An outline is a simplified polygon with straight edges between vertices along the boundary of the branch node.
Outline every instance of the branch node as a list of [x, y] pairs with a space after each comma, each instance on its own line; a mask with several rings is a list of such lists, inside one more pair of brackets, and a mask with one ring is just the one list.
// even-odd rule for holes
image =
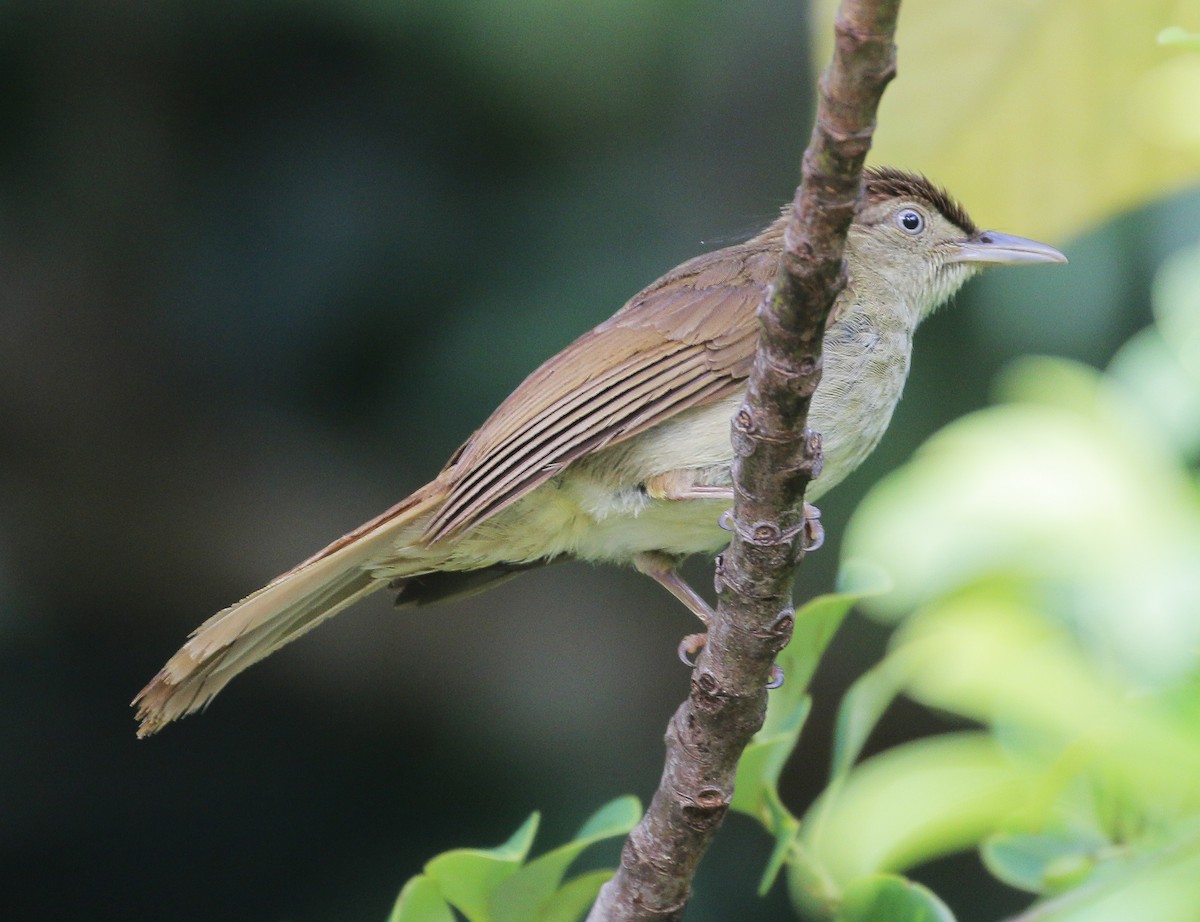
[[[764, 361], [789, 391], [801, 398], [811, 397], [820, 380], [821, 363], [818, 356], [810, 353], [796, 357], [790, 356], [777, 357], [765, 352]], [[794, 438], [789, 436], [783, 439], [771, 439], [775, 441], [792, 442]], [[760, 438], [767, 440], [768, 436], [760, 434]]]
[[684, 822], [692, 829], [701, 832], [706, 832], [720, 824], [728, 809], [732, 797], [719, 789], [712, 788], [699, 791], [694, 800], [681, 794], [681, 811]]
[[762, 438], [760, 421], [750, 407], [744, 405], [737, 412], [732, 421], [732, 428], [731, 441], [735, 456], [744, 458], [752, 456], [757, 447], [758, 440]]
[[788, 473], [805, 476], [811, 481], [816, 479], [822, 471], [824, 463], [823, 442], [821, 434], [815, 430], [805, 429], [802, 440], [795, 453], [796, 461], [785, 468]]
[[851, 54], [856, 53], [861, 46], [871, 42], [882, 43], [890, 43], [892, 36], [891, 31], [883, 32], [875, 32], [859, 27], [852, 21], [844, 15], [840, 8], [834, 19], [835, 36], [854, 42], [854, 48], [848, 49]]
[[[776, 594], [773, 590], [761, 591], [736, 576], [730, 567], [725, 566], [721, 560], [714, 575], [714, 587], [719, 595], [728, 589], [742, 599], [751, 599], [757, 601], [773, 598]], [[730, 631], [744, 630], [748, 633], [754, 634], [754, 632], [735, 624], [730, 626]], [[769, 548], [776, 550], [785, 545]]]
[[794, 608], [788, 605], [780, 613], [776, 620], [771, 626], [771, 631], [781, 650], [790, 639], [794, 627], [795, 619]]
[[698, 673], [693, 681], [698, 690], [708, 699], [716, 699], [720, 697], [720, 685], [712, 673], [706, 670]]
[[[818, 117], [817, 127], [839, 145], [843, 147], [842, 153], [849, 157], [865, 157], [870, 148], [875, 127], [874, 121], [867, 128], [860, 130], [848, 130], [825, 114]], [[831, 92], [826, 87], [826, 82], [823, 78], [820, 83], [821, 91], [827, 95]]]
[[758, 421], [749, 407], [742, 406], [735, 415], [733, 421], [733, 428], [739, 433], [747, 435], [756, 435], [759, 429], [759, 425]]
[[761, 548], [775, 548], [790, 545], [803, 530], [805, 526], [803, 519], [793, 526], [783, 528], [778, 522], [770, 520], [758, 520], [747, 528], [734, 516], [733, 521], [733, 529], [740, 539], [747, 544]]

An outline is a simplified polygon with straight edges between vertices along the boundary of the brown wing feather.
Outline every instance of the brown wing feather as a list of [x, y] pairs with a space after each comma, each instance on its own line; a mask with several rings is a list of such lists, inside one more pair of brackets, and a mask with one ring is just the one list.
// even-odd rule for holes
[[780, 238], [774, 228], [732, 254], [720, 250], [685, 263], [634, 297], [619, 312], [550, 359], [524, 381], [469, 440], [439, 479], [449, 493], [427, 528], [425, 540], [434, 541], [479, 524], [540, 485], [573, 460], [600, 447], [621, 442], [687, 409], [734, 393], [749, 372], [757, 336], [754, 311], [777, 265]]
[[[588, 415], [553, 430], [547, 440], [535, 442], [514, 462], [496, 464], [473, 472], [484, 474], [455, 495], [456, 505], [448, 510], [449, 515], [480, 522], [561, 469], [570, 460], [609, 445], [617, 434], [627, 437], [664, 418], [671, 407], [695, 405], [694, 395], [708, 394], [733, 379], [715, 377], [695, 356], [686, 368], [676, 361], [652, 376], [638, 375], [632, 386], [612, 389], [596, 396]], [[531, 485], [526, 473], [540, 471], [539, 479]]]

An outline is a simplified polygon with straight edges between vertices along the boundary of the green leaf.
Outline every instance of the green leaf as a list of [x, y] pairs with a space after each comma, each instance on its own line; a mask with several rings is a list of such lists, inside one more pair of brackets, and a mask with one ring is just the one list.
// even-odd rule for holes
[[527, 922], [539, 914], [559, 887], [569, 866], [590, 843], [586, 842], [572, 842], [551, 851], [533, 860], [498, 885], [489, 902], [490, 922]]
[[1125, 922], [1144, 919], [1156, 922], [1194, 922], [1200, 901], [1200, 841], [1194, 836], [1183, 836], [1159, 849], [1120, 853], [1101, 863], [1084, 883], [1037, 905], [1026, 914], [1025, 918], [1039, 922]]
[[801, 828], [800, 843], [835, 886], [842, 887], [866, 875], [908, 868], [918, 863], [976, 845], [1021, 805], [1031, 786], [1029, 771], [1016, 764], [983, 732], [961, 732], [929, 738], [899, 746], [866, 760], [847, 774], [839, 785], [827, 789], [808, 811]]
[[583, 826], [575, 839], [534, 859], [498, 884], [488, 903], [491, 922], [526, 922], [539, 916], [549, 904], [571, 864], [589, 846], [604, 839], [627, 834], [640, 819], [640, 804], [635, 797], [622, 797], [611, 802], [596, 812]]
[[[1078, 768], [1103, 779], [1111, 791], [1115, 822], [1127, 827], [1130, 799], [1185, 808], [1196, 801], [1195, 779], [1200, 773], [1200, 738], [1142, 684], [1136, 690], [1119, 686], [1109, 665], [1089, 658], [1066, 629], [1047, 620], [1029, 602], [1003, 598], [984, 585], [927, 608], [900, 635], [913, 665], [908, 694], [919, 701], [1007, 729], [1010, 741], [1026, 740], [1020, 751], [1038, 763], [1069, 746], [1084, 746]], [[1110, 826], [1105, 832], [1119, 834], [1119, 826]], [[1148, 632], [1144, 617], [1140, 629]]]
[[1196, 458], [1200, 453], [1200, 369], [1189, 369], [1180, 361], [1177, 349], [1173, 348], [1157, 327], [1148, 327], [1125, 343], [1114, 357], [1109, 367], [1112, 376], [1127, 389], [1131, 397], [1138, 400], [1145, 412], [1145, 418], [1155, 423], [1186, 457]]
[[1155, 318], [1166, 343], [1175, 353], [1180, 365], [1191, 377], [1190, 383], [1193, 389], [1200, 388], [1200, 247], [1193, 246], [1175, 253], [1164, 262], [1156, 274], [1152, 291]]
[[459, 849], [443, 853], [430, 860], [425, 867], [425, 872], [437, 885], [444, 898], [467, 917], [470, 922], [491, 922], [489, 903], [494, 893], [501, 884], [517, 872], [528, 853], [537, 830], [539, 815], [535, 811], [507, 842], [493, 849]]
[[800, 829], [800, 823], [782, 803], [776, 790], [772, 789], [765, 796], [769, 819], [764, 825], [776, 836], [776, 842], [759, 883], [757, 893], [761, 896], [765, 896], [772, 886], [779, 873], [788, 862], [794, 860], [795, 845]]
[[456, 922], [455, 917], [450, 907], [443, 898], [436, 885], [430, 878], [424, 875], [417, 875], [408, 881], [402, 890], [389, 917], [388, 922]]
[[626, 835], [640, 820], [642, 812], [640, 801], [635, 797], [630, 795], [615, 799], [599, 809], [584, 823], [576, 834], [575, 840], [586, 840], [590, 843], [619, 835]]
[[831, 774], [831, 779], [835, 781], [846, 774], [858, 758], [870, 734], [884, 713], [910, 678], [902, 653], [892, 653], [857, 679], [844, 696], [836, 719]]
[[784, 685], [772, 692], [764, 725], [747, 747], [739, 763], [732, 808], [759, 821], [777, 841], [760, 884], [760, 894], [768, 890], [788, 857], [799, 830], [799, 822], [782, 803], [777, 788], [782, 768], [795, 748], [812, 704], [806, 689], [821, 657], [846, 615], [856, 602], [885, 588], [881, 572], [876, 567], [849, 567], [842, 576], [843, 591], [814, 598], [797, 612], [792, 640], [777, 660], [785, 676]]
[[1079, 883], [1088, 876], [1096, 863], [1098, 850], [1107, 844], [1092, 836], [1082, 838], [1059, 834], [998, 834], [988, 838], [980, 848], [981, 857], [988, 870], [998, 879], [1016, 888], [1039, 894], [1057, 892]]
[[[861, 600], [882, 591], [886, 587], [881, 573], [877, 568], [851, 566], [847, 579], [853, 584], [851, 589], [814, 598], [796, 612], [794, 632], [790, 644], [779, 654], [778, 663], [785, 677], [783, 686], [772, 691], [764, 724], [746, 749], [739, 764], [732, 807], [765, 823], [771, 819], [772, 812], [767, 800], [767, 792], [773, 792], [783, 766], [796, 744], [811, 707], [807, 686], [826, 648], [850, 609]], [[769, 832], [781, 831], [768, 826]]]
[[593, 904], [601, 888], [613, 875], [613, 870], [604, 869], [577, 876], [568, 882], [556, 892], [537, 917], [537, 922], [577, 922]]
[[767, 717], [762, 733], [772, 735], [794, 725], [796, 712], [803, 708], [808, 686], [824, 652], [851, 608], [864, 599], [881, 594], [890, 588], [890, 583], [880, 568], [867, 563], [851, 562], [844, 567], [839, 579], [846, 588], [841, 591], [816, 597], [808, 602], [795, 613], [795, 624], [792, 639], [776, 660], [784, 673], [784, 684], [771, 693]]
[[528, 922], [535, 919], [547, 922], [571, 922], [590, 904], [603, 881], [612, 875], [608, 870], [583, 875], [560, 888], [566, 870], [582, 851], [598, 841], [627, 834], [640, 818], [641, 806], [635, 797], [621, 797], [598, 809], [581, 827], [574, 840], [523, 865], [538, 827], [538, 813], [534, 813], [508, 841], [495, 849], [462, 849], [445, 852], [426, 863], [425, 874], [412, 879], [402, 891], [390, 922], [455, 922], [450, 906], [457, 908], [472, 922]]
[[[811, 706], [811, 699], [805, 695], [791, 712], [775, 722], [774, 733], [758, 732], [744, 751], [738, 766], [731, 808], [766, 823], [770, 819], [767, 797], [775, 791], [782, 768], [795, 746]], [[768, 831], [776, 831], [768, 825]]]
[[[1196, 515], [1196, 486], [1175, 449], [1139, 408], [1105, 378], [1079, 364], [1044, 358], [1019, 362], [1005, 378], [1005, 393], [1017, 402], [977, 412], [952, 423], [923, 445], [910, 463], [881, 482], [859, 505], [846, 531], [845, 553], [873, 561], [894, 577], [896, 589], [864, 603], [864, 612], [895, 618], [932, 600], [984, 582], [1011, 595], [1054, 596], [1051, 617], [1070, 627], [1120, 669], [1151, 687], [1172, 683], [1193, 668], [1200, 645], [1200, 620], [1191, 615], [1200, 605], [1200, 581], [1195, 563], [1200, 557], [1200, 520]], [[1120, 510], [1137, 510], [1137, 540], [1123, 540], [1121, 519], [1113, 514], [1118, 497]], [[921, 521], [920, 540], [912, 540], [912, 522]]]
[[[1174, 22], [1193, 32], [1200, 26], [1200, 12], [1191, 0], [1058, 0], [1052, 3], [998, 3], [993, 0], [906, 0], [899, 18], [897, 35], [899, 79], [889, 86], [880, 106], [872, 157], [876, 162], [923, 170], [963, 198], [983, 224], [1053, 241], [1074, 235], [1116, 213], [1194, 181], [1200, 167], [1200, 125], [1195, 116], [1195, 100], [1200, 98], [1200, 60], [1154, 42], [1163, 26]], [[815, 62], [828, 61], [836, 0], [822, 0], [814, 7]]]
[[847, 888], [835, 917], [836, 922], [925, 922], [954, 922], [954, 916], [948, 907], [931, 891], [920, 884], [895, 875], [874, 875], [854, 882]]

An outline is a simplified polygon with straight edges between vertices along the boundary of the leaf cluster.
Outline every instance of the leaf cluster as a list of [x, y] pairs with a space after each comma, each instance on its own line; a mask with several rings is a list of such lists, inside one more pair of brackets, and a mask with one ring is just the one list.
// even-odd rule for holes
[[[957, 421], [925, 445], [912, 462], [879, 486], [858, 509], [847, 536], [847, 554], [883, 568], [893, 589], [863, 600], [871, 615], [897, 624], [889, 656], [855, 682], [841, 705], [830, 785], [804, 816], [787, 864], [794, 903], [809, 913], [836, 918], [864, 882], [964, 848], [976, 848], [994, 876], [1037, 897], [1025, 918], [1044, 920], [1130, 918], [1191, 919], [1200, 898], [1200, 496], [1200, 248], [1165, 264], [1155, 286], [1156, 324], [1134, 337], [1103, 374], [1059, 359], [1031, 358], [1016, 364], [1001, 381], [1001, 404]], [[855, 763], [868, 735], [898, 693], [981, 727], [912, 742]]]
[[539, 814], [533, 813], [508, 841], [492, 849], [454, 849], [430, 859], [423, 872], [406, 882], [389, 917], [389, 922], [456, 922], [455, 909], [470, 922], [575, 922], [593, 902], [601, 886], [613, 875], [611, 870], [586, 871], [563, 882], [567, 872], [582, 852], [595, 843], [628, 834], [639, 818], [642, 809], [634, 797], [620, 797], [601, 808], [586, 821], [571, 841], [533, 859], [528, 858], [539, 825]]

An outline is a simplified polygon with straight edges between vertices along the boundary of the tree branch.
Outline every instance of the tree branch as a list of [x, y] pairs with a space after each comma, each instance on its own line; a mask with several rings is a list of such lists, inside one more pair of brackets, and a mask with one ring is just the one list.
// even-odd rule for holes
[[667, 754], [663, 776], [645, 816], [626, 841], [616, 876], [604, 886], [588, 918], [589, 922], [657, 922], [682, 918], [695, 868], [730, 806], [738, 758], [763, 721], [767, 700], [766, 685], [775, 656], [791, 637], [794, 619], [791, 599], [795, 566], [803, 555], [803, 494], [821, 464], [820, 435], [807, 430], [808, 405], [820, 380], [823, 333], [834, 301], [846, 283], [843, 246], [860, 195], [862, 166], [871, 143], [878, 100], [895, 72], [894, 32], [900, 0], [842, 0], [836, 21], [834, 57], [822, 77], [816, 118], [787, 228], [779, 272], [759, 308], [760, 340], [745, 400], [733, 418], [735, 500], [733, 541], [717, 562], [718, 611], [692, 676], [691, 693], [673, 716], [666, 733]]

